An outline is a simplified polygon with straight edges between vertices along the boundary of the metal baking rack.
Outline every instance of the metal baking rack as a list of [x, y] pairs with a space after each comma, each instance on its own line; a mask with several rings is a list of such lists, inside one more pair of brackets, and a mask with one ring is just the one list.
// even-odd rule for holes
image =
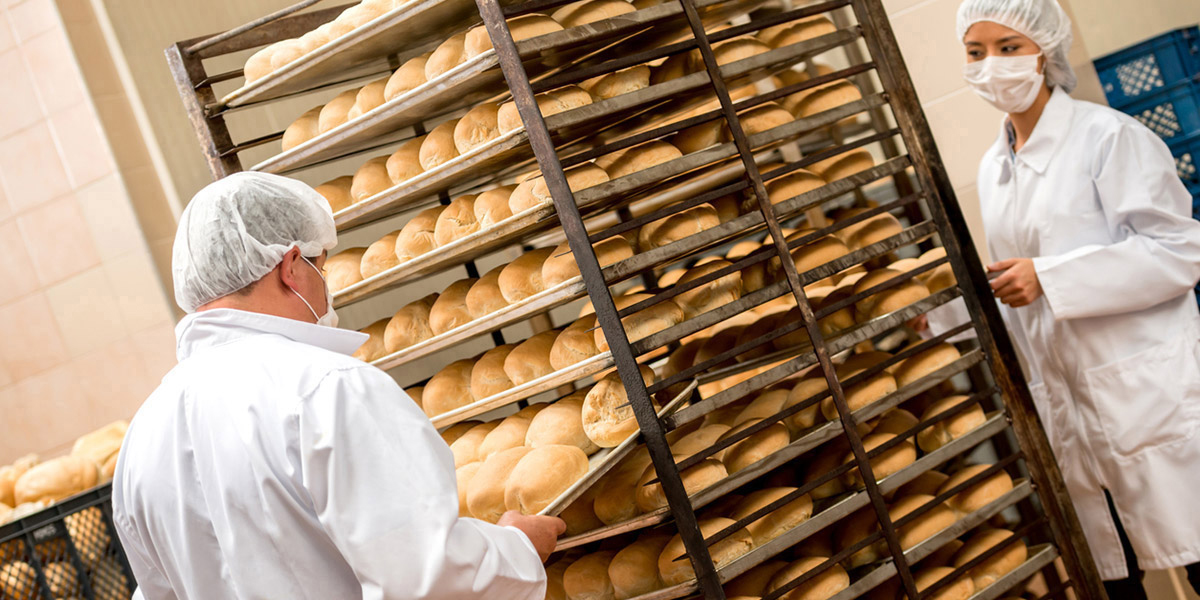
[[[399, 285], [419, 286], [425, 277], [474, 260], [504, 246], [569, 243], [582, 275], [533, 298], [378, 361], [391, 369], [524, 320], [550, 328], [549, 311], [587, 294], [611, 350], [558, 372], [433, 419], [440, 427], [584, 381], [615, 366], [624, 385], [668, 507], [560, 541], [562, 549], [613, 543], [646, 527], [667, 526], [678, 530], [697, 579], [641, 598], [724, 597], [722, 584], [864, 509], [877, 517], [879, 531], [764, 598], [774, 600], [869, 544], [886, 543], [886, 559], [850, 571], [851, 583], [834, 598], [852, 598], [893, 583], [910, 598], [924, 598], [1004, 548], [997, 545], [923, 593], [915, 589], [914, 565], [997, 515], [1019, 514], [1011, 540], [1029, 540], [1026, 562], [972, 597], [987, 600], [1006, 595], [1033, 575], [1043, 576], [1052, 590], [1046, 597], [1104, 599], [1102, 587], [1016, 359], [880, 0], [832, 0], [795, 8], [784, 0], [729, 23], [720, 22], [756, 7], [747, 6], [706, 19], [718, 0], [672, 0], [593, 25], [514, 43], [505, 19], [532, 12], [549, 13], [567, 0], [417, 2], [395, 10], [290, 67], [218, 100], [212, 86], [239, 78], [239, 72], [208, 76], [202, 61], [297, 36], [335, 17], [340, 8], [265, 19], [221, 36], [180, 42], [168, 50], [168, 59], [215, 178], [243, 169], [237, 153], [278, 139], [278, 134], [235, 144], [223, 120], [224, 110], [250, 110], [266, 101], [342, 85], [362, 72], [380, 73], [453, 33], [482, 21], [492, 40], [494, 51], [333, 131], [254, 167], [278, 173], [396, 143], [405, 127], [421, 127], [470, 103], [448, 101], [455, 96], [512, 97], [525, 126], [472, 153], [336, 215], [340, 231], [348, 230], [486, 183], [500, 181], [535, 159], [554, 200], [339, 292], [335, 301], [344, 306]], [[729, 141], [572, 194], [563, 169], [716, 118], [728, 125]], [[828, 390], [756, 423], [696, 454], [676, 461], [666, 434], [744, 402], [766, 388], [813, 373], [824, 376]], [[549, 117], [540, 115], [534, 93], [687, 52], [699, 56], [703, 68], [687, 76]], [[646, 385], [637, 366], [774, 300], [792, 298], [802, 318]], [[778, 266], [777, 277], [741, 298], [631, 343], [620, 319], [730, 274], [766, 263]], [[822, 401], [832, 402], [838, 417], [796, 433], [784, 448], [694, 494], [683, 489], [680, 471]], [[741, 199], [738, 216], [707, 230], [601, 269], [591, 245], [731, 193]], [[706, 540], [695, 512], [787, 471], [797, 471], [831, 443], [845, 444], [853, 459]], [[822, 483], [856, 472], [860, 486], [818, 503], [811, 519], [719, 569], [707, 547]], [[951, 302], [965, 302], [972, 321], [953, 331], [897, 351], [890, 359], [842, 381], [833, 360], [891, 336], [912, 319]], [[856, 81], [864, 99], [749, 136], [737, 116], [743, 110], [844, 78]], [[963, 488], [1001, 469], [1013, 476], [1014, 489], [912, 548], [902, 549], [897, 529]], [[961, 346], [962, 357], [854, 412], [847, 406], [845, 390], [969, 329], [979, 341]], [[806, 287], [857, 266], [943, 245], [948, 256], [816, 309], [809, 303]], [[997, 456], [994, 467], [893, 523], [886, 504], [897, 489], [931, 469], [958, 464], [981, 448]], [[881, 292], [898, 288], [949, 264], [959, 284], [827, 336], [817, 321]], [[857, 427], [895, 407], [911, 407], [966, 375], [973, 385], [965, 400], [868, 452]], [[978, 406], [986, 410], [986, 422], [877, 482], [870, 460], [921, 431]], [[720, 66], [712, 44], [801, 19], [829, 16], [837, 32]], [[787, 256], [817, 239], [838, 234], [885, 212], [903, 219], [901, 231], [802, 273]], [[772, 203], [765, 191], [767, 182], [857, 149], [872, 150], [879, 164], [794, 198]], [[849, 68], [733, 103], [728, 90], [834, 49], [847, 55]], [[739, 240], [765, 234], [767, 245], [698, 280], [661, 289], [654, 283], [663, 271], [693, 262]], [[705, 397], [693, 392], [679, 409], [659, 414], [650, 397], [664, 390], [733, 378], [741, 380]], [[426, 17], [428, 34], [399, 49], [373, 42], [389, 27], [409, 27]], [[617, 311], [611, 286], [641, 276], [650, 299]], [[811, 343], [782, 350], [771, 345], [780, 337], [803, 332]], [[715, 97], [719, 109], [661, 124]], [[817, 230], [788, 241], [783, 228], [803, 226]], [[863, 114], [870, 124], [841, 128], [844, 117]], [[868, 187], [887, 197], [876, 207], [866, 201]], [[847, 215], [829, 211], [850, 205], [867, 210]], [[544, 60], [546, 54], [569, 58], [564, 64]], [[755, 359], [729, 362], [752, 351]]]

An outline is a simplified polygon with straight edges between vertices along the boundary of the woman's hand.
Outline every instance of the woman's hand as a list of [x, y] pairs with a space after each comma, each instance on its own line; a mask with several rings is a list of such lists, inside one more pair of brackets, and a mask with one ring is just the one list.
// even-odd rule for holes
[[1013, 308], [1018, 308], [1029, 305], [1044, 294], [1034, 266], [1032, 259], [1021, 258], [1004, 260], [987, 266], [988, 273], [1004, 272], [990, 283], [996, 298]]

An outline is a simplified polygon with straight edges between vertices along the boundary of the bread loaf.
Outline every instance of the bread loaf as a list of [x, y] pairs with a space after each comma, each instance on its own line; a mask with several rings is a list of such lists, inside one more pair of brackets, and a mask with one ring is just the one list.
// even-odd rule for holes
[[707, 204], [701, 204], [694, 207], [681, 211], [670, 216], [648, 224], [642, 227], [638, 235], [638, 245], [642, 253], [658, 248], [718, 226], [720, 222], [715, 208]]
[[[538, 94], [535, 97], [540, 112], [544, 118], [592, 103], [592, 97], [588, 92], [577, 86], [572, 85]], [[497, 117], [499, 130], [503, 135], [525, 127], [514, 102], [506, 102], [500, 106]]]
[[625, 600], [655, 591], [663, 587], [657, 566], [658, 559], [672, 536], [666, 532], [650, 531], [639, 536], [637, 540], [625, 547], [614, 556], [608, 568], [608, 577], [612, 584], [615, 600]]
[[580, 390], [551, 404], [537, 414], [531, 422], [526, 434], [525, 445], [534, 448], [555, 445], [568, 445], [577, 447], [588, 455], [595, 453], [600, 448], [587, 437], [582, 425], [582, 409], [587, 390]]
[[475, 233], [480, 229], [480, 225], [476, 219], [474, 211], [475, 195], [463, 195], [452, 200], [439, 215], [435, 224], [434, 233], [435, 244], [440, 247]]
[[742, 36], [718, 43], [712, 48], [718, 65], [725, 65], [771, 51], [771, 47], [749, 36]]
[[470, 512], [474, 517], [495, 524], [506, 510], [505, 497], [506, 484], [513, 469], [532, 449], [524, 447], [513, 447], [493, 454], [487, 457], [471, 481], [467, 494], [467, 505]]
[[[683, 310], [685, 319], [690, 319], [740, 299], [742, 294], [741, 273], [735, 270], [729, 274], [676, 296], [673, 301]], [[709, 275], [721, 270], [732, 267], [732, 263], [722, 260], [717, 260], [689, 270], [681, 277], [677, 285], [681, 285]]]
[[903, 227], [897, 218], [889, 213], [882, 213], [858, 224], [853, 233], [848, 237], [847, 242], [851, 249], [858, 250], [883, 241], [899, 234], [903, 231]]
[[[882, 480], [915, 462], [917, 457], [916, 447], [909, 441], [905, 440], [872, 457], [870, 463], [874, 475], [877, 481]], [[869, 452], [893, 440], [897, 436], [887, 433], [873, 433], [863, 438], [863, 446]], [[861, 473], [857, 469], [853, 469], [845, 475], [845, 481], [848, 487], [861, 487], [862, 483]], [[848, 456], [843, 460], [843, 464], [853, 461], [853, 457]]]
[[[552, 196], [548, 186], [543, 177], [539, 175], [521, 182], [514, 190], [509, 198], [509, 208], [512, 214], [517, 214], [543, 204], [552, 202]], [[584, 163], [565, 171], [567, 183], [572, 192], [577, 192], [609, 181], [609, 175], [602, 169], [591, 163]]]
[[368, 84], [359, 90], [356, 96], [354, 105], [352, 106], [347, 115], [347, 121], [352, 121], [383, 105], [385, 101], [384, 93], [388, 79], [384, 78]]
[[425, 71], [427, 62], [432, 53], [427, 53], [409, 59], [398, 68], [390, 77], [385, 86], [384, 95], [385, 101], [390, 101], [395, 98], [419, 87], [427, 81]]
[[898, 436], [916, 426], [919, 422], [917, 418], [910, 412], [901, 408], [894, 408], [885, 413], [879, 418], [872, 423], [872, 433], [886, 433]]
[[[581, 86], [597, 100], [605, 100], [646, 88], [650, 85], [650, 67], [645, 65], [639, 65], [597, 77], [582, 83]], [[623, 0], [598, 0], [602, 2], [610, 2], [614, 5], [631, 6]]]
[[584, 451], [574, 445], [548, 445], [534, 448], [517, 463], [506, 485], [505, 492], [505, 505], [508, 510], [517, 510], [524, 514], [537, 514], [551, 504], [555, 499], [587, 474], [589, 470], [588, 458]]
[[833, 182], [875, 167], [875, 160], [867, 150], [856, 150], [827, 159], [811, 165], [809, 169], [823, 177], [827, 182]]
[[611, 179], [615, 179], [635, 173], [665, 163], [683, 156], [679, 149], [664, 141], [654, 140], [637, 145], [627, 149], [614, 161], [611, 167], [605, 169]]
[[[938, 503], [933, 508], [928, 510], [904, 525], [898, 528], [899, 540], [903, 549], [907, 551], [923, 541], [952, 525], [956, 520], [954, 512], [943, 503]], [[934, 496], [916, 495], [898, 499], [889, 508], [889, 517], [894, 522], [898, 521], [918, 509], [934, 500]]]
[[434, 335], [439, 335], [466, 324], [473, 320], [466, 305], [466, 297], [469, 291], [478, 280], [471, 278], [466, 278], [455, 282], [445, 289], [431, 306], [429, 314], [429, 327]]
[[[685, 491], [690, 495], [701, 491], [722, 480], [728, 475], [728, 471], [720, 461], [714, 458], [708, 458], [695, 465], [681, 471], [680, 475]], [[635, 496], [638, 507], [642, 512], [650, 512], [667, 506], [667, 499], [660, 482], [650, 483], [659, 478], [656, 471], [652, 465], [647, 468], [638, 482]]]
[[396, 241], [396, 255], [400, 262], [405, 262], [433, 250], [437, 247], [435, 235], [437, 220], [446, 207], [438, 205], [421, 211], [410, 220], [401, 230]]
[[[977, 483], [973, 484], [947, 500], [947, 505], [959, 514], [964, 516], [979, 510], [1012, 490], [1014, 486], [1013, 481], [1006, 471], [1001, 470]], [[982, 464], [966, 467], [947, 478], [937, 490], [937, 496], [965, 483], [988, 469], [991, 465]]]
[[385, 336], [386, 329], [390, 321], [390, 318], [384, 318], [361, 330], [362, 333], [366, 333], [370, 336], [368, 340], [354, 352], [353, 357], [366, 362], [371, 362], [387, 355]]
[[821, 177], [809, 171], [801, 169], [768, 182], [766, 187], [769, 199], [773, 204], [777, 204], [823, 187], [827, 183]]
[[[600, 379], [586, 395], [581, 412], [583, 427], [588, 438], [602, 448], [616, 447], [629, 436], [638, 431], [638, 426], [624, 386], [618, 374], [614, 372]], [[643, 364], [640, 368], [644, 383], [648, 386], [654, 382], [654, 372]]]
[[119, 451], [128, 427], [128, 421], [118, 420], [102, 428], [77, 438], [72, 448], [71, 455], [81, 457], [99, 465], [105, 464], [111, 457], [116, 455]]
[[244, 66], [244, 72], [245, 80], [247, 85], [256, 81], [264, 77], [272, 72], [272, 59], [277, 46], [274, 43], [254, 53], [247, 61]]
[[499, 285], [499, 277], [506, 265], [501, 265], [488, 272], [475, 283], [468, 292], [466, 298], [467, 309], [472, 319], [478, 319], [508, 306], [508, 302], [504, 298]]
[[[791, 252], [791, 257], [798, 273], [803, 274], [849, 254], [851, 250], [837, 238], [830, 234], [795, 248]], [[789, 244], [799, 239], [811, 235], [815, 231], [805, 229], [786, 237]], [[814, 285], [823, 285], [831, 282], [827, 280], [821, 280]], [[773, 268], [777, 263], [773, 260], [771, 264]]]
[[454, 132], [460, 120], [455, 118], [440, 124], [429, 133], [422, 144], [419, 153], [419, 160], [423, 171], [429, 171], [457, 157], [459, 153], [455, 144]]
[[933, 373], [938, 370], [951, 364], [961, 358], [959, 351], [952, 345], [943, 343], [905, 360], [898, 365], [895, 372], [897, 383], [901, 387], [909, 385], [924, 377]]
[[[911, 481], [897, 489], [895, 493], [895, 497], [901, 497], [913, 495], [923, 495], [936, 496], [940, 494], [939, 490], [949, 477], [939, 471], [927, 471], [920, 474]], [[948, 506], [951, 501], [947, 501]]]
[[327, 258], [323, 268], [325, 280], [331, 293], [336, 293], [363, 280], [360, 265], [367, 248], [351, 248]]
[[341, 93], [323, 107], [319, 114], [318, 132], [325, 133], [347, 122], [350, 109], [354, 107], [360, 87]]
[[659, 66], [652, 69], [651, 84], [655, 85], [676, 79], [704, 70], [702, 59], [698, 50], [692, 50], [671, 55]]
[[[739, 114], [739, 121], [746, 135], [750, 136], [765, 132], [794, 121], [793, 115], [775, 102], [766, 102]], [[725, 141], [732, 141], [732, 136], [728, 134]]]
[[549, 359], [552, 370], [559, 371], [599, 354], [593, 330], [596, 326], [596, 319], [593, 314], [579, 319], [563, 330], [555, 339], [550, 351]]
[[400, 262], [396, 255], [395, 249], [396, 241], [400, 233], [398, 230], [387, 235], [368, 246], [360, 262], [360, 271], [363, 279], [367, 279], [384, 272], [398, 265]]
[[419, 407], [422, 407], [424, 390], [424, 386], [420, 386], [416, 387], [412, 387], [404, 390], [405, 394]]
[[474, 400], [470, 392], [470, 380], [474, 362], [469, 359], [464, 359], [452, 363], [434, 375], [425, 386], [422, 405], [424, 412], [431, 418], [471, 404]]
[[509, 449], [524, 446], [524, 440], [529, 426], [533, 418], [546, 405], [542, 404], [533, 404], [501, 420], [500, 424], [488, 434], [480, 444], [478, 452], [480, 459], [485, 460], [492, 455]]
[[816, 16], [767, 28], [759, 32], [756, 38], [774, 48], [779, 48], [817, 38], [837, 31], [836, 26], [825, 16]]
[[[970, 575], [976, 589], [982, 589], [994, 583], [1000, 578], [1021, 566], [1028, 559], [1028, 550], [1024, 542], [1018, 539], [1006, 545], [998, 552], [970, 570]], [[983, 529], [971, 536], [954, 558], [953, 567], [958, 568], [1004, 542], [1014, 533], [1005, 529]]]
[[[813, 600], [830, 598], [849, 587], [850, 581], [849, 577], [845, 570], [838, 564], [833, 564], [804, 583], [794, 588], [781, 598], [792, 600]], [[768, 594], [824, 564], [827, 559], [823, 557], [805, 557], [791, 563], [775, 574], [768, 586]]]
[[568, 600], [614, 600], [614, 590], [608, 575], [608, 568], [615, 555], [615, 551], [605, 550], [591, 553], [580, 558], [567, 567], [563, 577], [563, 586]]
[[486, 229], [512, 216], [508, 201], [516, 186], [510, 185], [495, 188], [485, 191], [476, 196], [473, 205], [474, 215], [480, 229]]
[[[750, 436], [728, 448], [722, 461], [730, 474], [739, 472], [787, 446], [790, 442], [790, 438], [787, 428], [781, 423], [774, 423], [765, 429]], [[732, 437], [744, 429], [756, 424], [758, 420], [751, 420], [731, 430], [725, 437]]]
[[476, 361], [471, 371], [470, 388], [472, 397], [482, 399], [501, 393], [513, 387], [513, 383], [508, 377], [503, 368], [505, 360], [515, 346], [514, 344], [506, 344], [487, 351]]
[[348, 207], [355, 202], [351, 192], [353, 176], [343, 176], [327, 182], [316, 187], [315, 190], [325, 198], [329, 205], [332, 212], [336, 213]]
[[400, 184], [421, 174], [423, 170], [420, 160], [420, 150], [427, 136], [419, 136], [404, 143], [391, 155], [387, 159], [385, 166], [388, 177], [393, 185]]
[[[782, 408], [789, 408], [808, 401], [816, 395], [827, 392], [828, 386], [822, 374], [818, 371], [815, 375], [811, 375], [801, 379], [792, 387]], [[817, 423], [820, 412], [821, 402], [815, 402], [784, 420], [784, 424], [794, 433], [805, 431]]]
[[[812, 516], [813, 504], [810, 496], [803, 494], [745, 526], [753, 539], [755, 547], [759, 547], [801, 524]], [[756, 491], [749, 494], [740, 502], [729, 516], [733, 520], [740, 521], [797, 490], [792, 487], [775, 487]]]
[[669, 142], [683, 154], [690, 154], [721, 143], [725, 140], [728, 134], [728, 127], [723, 119], [717, 118], [712, 120], [685, 128], [671, 137]]
[[459, 518], [468, 518], [473, 516], [470, 512], [467, 503], [467, 491], [473, 478], [481, 468], [483, 463], [478, 461], [456, 468], [455, 472], [459, 506]]
[[427, 59], [424, 66], [425, 81], [431, 81], [466, 61], [467, 57], [465, 50], [465, 44], [468, 33], [464, 32], [450, 37], [440, 44]]
[[[954, 416], [931, 425], [917, 434], [917, 440], [921, 449], [926, 452], [931, 452], [968, 433], [986, 422], [986, 417], [981, 406], [977, 403], [966, 410], [958, 413]], [[929, 405], [922, 415], [921, 421], [926, 421], [941, 413], [949, 410], [968, 398], [964, 396], [951, 396], [936, 401]]]
[[[543, 285], [548, 289], [576, 277], [580, 277], [580, 269], [568, 243], [564, 242], [555, 248], [542, 267], [542, 277]], [[615, 236], [593, 244], [593, 249], [602, 268], [633, 256], [633, 248], [622, 236]]]
[[514, 385], [522, 385], [555, 372], [550, 363], [550, 353], [555, 341], [559, 334], [558, 330], [549, 330], [537, 334], [522, 342], [515, 347], [506, 359], [504, 365], [505, 372]]
[[437, 294], [432, 294], [404, 306], [393, 315], [385, 331], [385, 346], [389, 354], [402, 350], [431, 338], [434, 334], [429, 325], [429, 316], [432, 307], [437, 298]]
[[[553, 19], [545, 15], [536, 13], [530, 13], [508, 19], [507, 21], [512, 37], [516, 42], [563, 30], [563, 26]], [[484, 26], [477, 26], [466, 33], [466, 57], [469, 59], [488, 51], [492, 49], [491, 39]]]
[[319, 128], [319, 119], [323, 106], [319, 106], [311, 109], [305, 113], [285, 129], [282, 140], [282, 150], [286, 152], [318, 136], [321, 132]]
[[498, 126], [497, 119], [499, 107], [499, 103], [483, 103], [470, 110], [458, 120], [453, 132], [453, 138], [458, 154], [465, 154], [501, 136]]
[[[838, 523], [834, 536], [838, 548], [843, 550], [857, 544], [878, 531], [879, 527], [878, 517], [871, 508], [867, 507], [852, 514]], [[860, 550], [854, 553], [842, 563], [853, 569], [875, 562], [886, 555], [887, 549], [885, 544], [878, 541], [867, 545]]]
[[569, 28], [595, 22], [636, 11], [634, 6], [624, 0], [587, 0], [580, 2], [574, 2], [558, 9], [550, 16], [564, 27]]
[[[696, 576], [690, 561], [686, 558], [682, 538], [676, 534], [666, 546], [658, 559], [659, 573], [665, 585], [672, 586], [694, 579]], [[753, 547], [753, 542], [749, 533], [744, 528], [709, 546], [709, 552], [715, 566], [720, 569], [749, 552]], [[705, 519], [698, 524], [701, 532], [706, 539], [735, 524], [733, 520], [725, 518]], [[676, 560], [682, 556], [684, 560]]]
[[[881, 317], [906, 307], [930, 295], [928, 290], [916, 279], [909, 279], [899, 284], [861, 300], [855, 304], [855, 310], [858, 320], [865, 321]], [[877, 269], [858, 280], [853, 289], [856, 295], [876, 286], [902, 276], [904, 274], [888, 269]]]
[[[620, 319], [626, 332], [628, 341], [632, 343], [681, 323], [684, 319], [684, 312], [672, 300], [665, 300]], [[625, 296], [615, 299], [616, 307], [620, 310], [646, 299], [648, 295], [636, 294], [629, 296]], [[594, 335], [597, 349], [601, 352], [608, 351], [609, 345], [602, 329], [596, 329]]]
[[[860, 382], [845, 387], [844, 396], [847, 404], [851, 411], [857, 411], [881, 399], [897, 390], [897, 385], [893, 376], [886, 369]], [[863, 371], [876, 365], [891, 357], [885, 353], [872, 353], [853, 356], [837, 368], [839, 381], [845, 382]], [[821, 411], [828, 420], [833, 420], [839, 417], [831, 397], [822, 401]]]
[[593, 508], [598, 518], [606, 524], [610, 525], [626, 521], [636, 516], [640, 511], [636, 502], [636, 488], [646, 468], [651, 462], [648, 451], [644, 445], [636, 449], [595, 484], [597, 491]]
[[355, 172], [351, 187], [351, 195], [356, 203], [366, 200], [390, 188], [393, 184], [387, 170], [388, 156], [371, 158]]
[[506, 305], [518, 302], [534, 295], [546, 289], [542, 277], [542, 267], [544, 263], [554, 252], [554, 248], [543, 248], [524, 253], [518, 258], [507, 265], [499, 274], [497, 283]]
[[299, 39], [287, 39], [273, 44], [273, 51], [270, 56], [271, 62], [271, 72], [277, 71], [304, 55], [304, 48]]
[[499, 421], [484, 423], [471, 423], [467, 430], [451, 441], [447, 441], [454, 457], [454, 462], [457, 467], [479, 461], [478, 448], [487, 435], [499, 425]]
[[733, 421], [733, 426], [736, 427], [748, 422], [771, 418], [783, 410], [789, 395], [789, 390], [785, 387], [777, 387], [761, 391], [752, 401], [739, 411]]
[[98, 464], [82, 456], [65, 456], [46, 461], [30, 468], [16, 480], [13, 489], [13, 495], [16, 505], [41, 502], [55, 502], [96, 486], [100, 479], [100, 469]]
[[[972, 579], [964, 576], [941, 588], [932, 595], [922, 596], [928, 600], [967, 600], [975, 595], [976, 590]], [[922, 592], [953, 573], [954, 569], [950, 567], [934, 567], [930, 566], [920, 570], [915, 575], [915, 582], [918, 592]], [[901, 597], [907, 600], [906, 594]]]
[[[788, 97], [783, 105], [798, 118], [811, 117], [862, 99], [862, 93], [855, 84], [847, 80], [840, 80], [812, 88]], [[857, 117], [853, 116], [846, 119], [852, 121]]]

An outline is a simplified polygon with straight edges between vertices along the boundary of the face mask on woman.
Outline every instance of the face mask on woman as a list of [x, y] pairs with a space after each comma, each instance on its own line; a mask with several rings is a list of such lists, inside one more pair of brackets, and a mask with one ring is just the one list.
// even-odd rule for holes
[[1006, 57], [989, 57], [980, 61], [969, 63], [964, 67], [964, 76], [968, 84], [984, 99], [1000, 110], [1010, 114], [1026, 112], [1032, 106], [1043, 86], [1046, 77], [1039, 70], [1041, 54], [1033, 55]]

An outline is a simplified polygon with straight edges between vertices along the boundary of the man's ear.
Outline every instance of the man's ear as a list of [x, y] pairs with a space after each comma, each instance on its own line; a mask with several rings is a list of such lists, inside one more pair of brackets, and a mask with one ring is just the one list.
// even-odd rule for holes
[[283, 257], [282, 261], [278, 267], [280, 279], [285, 286], [293, 290], [299, 289], [300, 285], [297, 275], [297, 269], [302, 266], [307, 268], [307, 265], [301, 265], [302, 260], [298, 247], [292, 247]]

